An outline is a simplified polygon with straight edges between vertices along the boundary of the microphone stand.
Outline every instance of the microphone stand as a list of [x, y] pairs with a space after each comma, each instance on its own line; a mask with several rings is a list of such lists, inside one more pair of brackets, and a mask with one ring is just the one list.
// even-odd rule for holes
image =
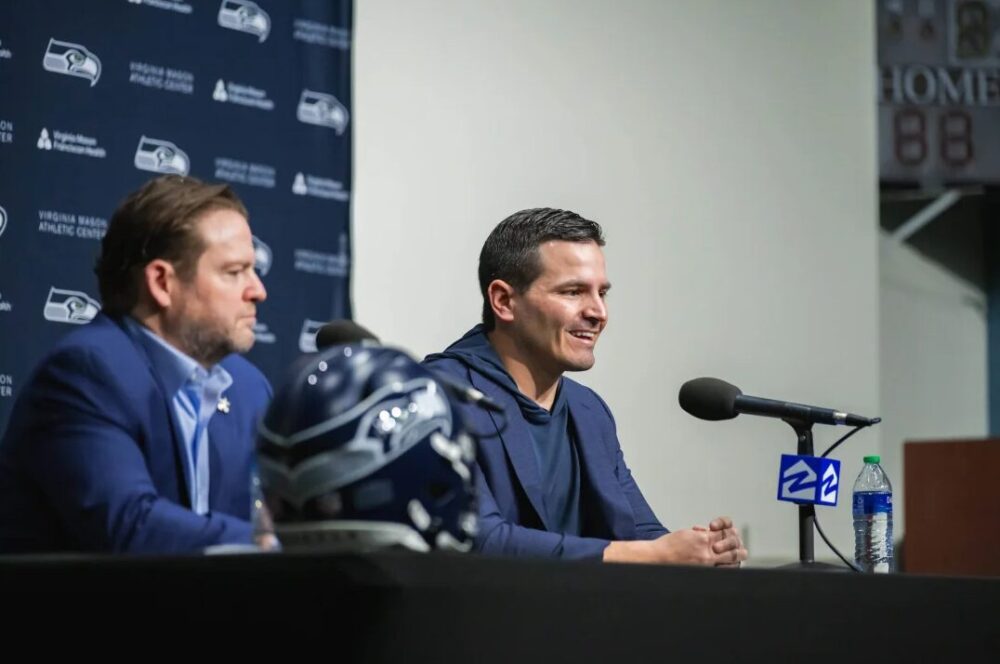
[[[849, 570], [845, 567], [815, 561], [814, 554], [814, 537], [815, 507], [813, 503], [798, 504], [799, 540], [799, 562], [782, 566], [783, 569], [798, 569], [803, 570], [840, 572]], [[797, 437], [797, 454], [801, 456], [814, 456], [814, 451], [812, 431], [812, 423], [792, 418], [782, 419], [795, 430]]]

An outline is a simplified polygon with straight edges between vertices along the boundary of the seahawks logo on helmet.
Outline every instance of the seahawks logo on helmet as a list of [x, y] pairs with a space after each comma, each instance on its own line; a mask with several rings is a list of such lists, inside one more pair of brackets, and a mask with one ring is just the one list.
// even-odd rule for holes
[[446, 394], [431, 373], [400, 350], [356, 345], [334, 347], [300, 360], [292, 378], [278, 390], [259, 428], [258, 471], [266, 500], [276, 525], [276, 532], [286, 548], [309, 546], [360, 548], [399, 546], [414, 550], [444, 549], [466, 551], [471, 548], [477, 527], [472, 470], [475, 457], [475, 441], [465, 428]]

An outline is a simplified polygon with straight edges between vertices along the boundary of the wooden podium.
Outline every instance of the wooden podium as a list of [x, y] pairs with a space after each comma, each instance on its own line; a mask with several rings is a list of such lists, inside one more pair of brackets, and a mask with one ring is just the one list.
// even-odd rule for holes
[[903, 562], [905, 572], [953, 575], [1000, 576], [1000, 439], [906, 442], [904, 448], [905, 522]]

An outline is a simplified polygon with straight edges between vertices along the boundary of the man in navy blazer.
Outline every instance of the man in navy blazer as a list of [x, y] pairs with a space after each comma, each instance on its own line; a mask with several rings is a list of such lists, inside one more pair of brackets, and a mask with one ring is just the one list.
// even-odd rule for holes
[[505, 408], [504, 416], [467, 406], [463, 414], [480, 437], [477, 482], [480, 521], [476, 549], [492, 554], [631, 562], [739, 565], [748, 555], [729, 517], [718, 517], [707, 526], [670, 532], [660, 524], [635, 482], [623, 456], [610, 408], [594, 391], [562, 375], [567, 371], [588, 370], [594, 363], [594, 347], [609, 318], [605, 298], [609, 289], [603, 253], [604, 240], [600, 226], [569, 211], [542, 208], [521, 211], [500, 222], [487, 239], [480, 254], [479, 280], [483, 301], [483, 321], [443, 352], [426, 357], [428, 366], [467, 382]]
[[195, 552], [216, 544], [252, 544], [250, 483], [256, 426], [272, 394], [264, 375], [236, 353], [252, 347], [256, 306], [267, 294], [254, 269], [254, 250], [245, 207], [229, 188], [175, 175], [154, 179], [125, 200], [112, 217], [96, 269], [104, 309], [93, 321], [66, 335], [36, 369], [19, 396], [0, 447], [0, 552], [87, 551], [150, 553]]

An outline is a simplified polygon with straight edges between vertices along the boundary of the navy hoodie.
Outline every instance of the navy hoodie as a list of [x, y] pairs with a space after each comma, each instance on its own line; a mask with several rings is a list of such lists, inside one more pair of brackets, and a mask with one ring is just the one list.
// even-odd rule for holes
[[541, 478], [546, 478], [545, 502], [548, 522], [557, 533], [580, 535], [580, 464], [570, 422], [569, 407], [563, 394], [561, 380], [551, 411], [545, 409], [521, 392], [489, 342], [482, 325], [478, 325], [441, 353], [429, 355], [424, 361], [446, 358], [458, 360], [476, 372], [484, 375], [509, 392], [516, 401], [528, 426]]

